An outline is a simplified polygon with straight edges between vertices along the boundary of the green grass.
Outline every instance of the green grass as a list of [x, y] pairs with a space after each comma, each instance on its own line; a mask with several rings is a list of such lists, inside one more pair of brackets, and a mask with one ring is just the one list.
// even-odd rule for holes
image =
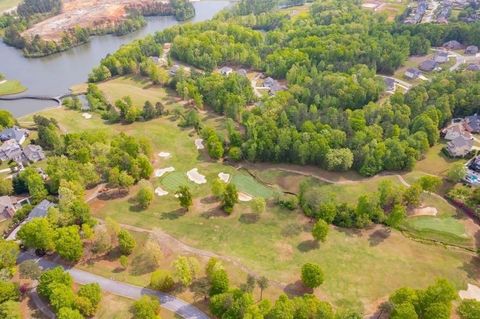
[[8, 10], [18, 5], [21, 1], [22, 0], [0, 0], [0, 13], [5, 12], [3, 11]]
[[[94, 318], [101, 319], [133, 319], [134, 317], [132, 310], [134, 300], [129, 299], [111, 294], [104, 294], [100, 303], [97, 311]], [[160, 315], [161, 319], [168, 319], [179, 318], [173, 313], [163, 308], [161, 308]]]
[[464, 225], [459, 220], [452, 217], [447, 217], [441, 218], [430, 216], [418, 216], [416, 217], [412, 217], [407, 220], [404, 226], [407, 231], [416, 237], [423, 239], [431, 240], [457, 246], [464, 247], [470, 249], [474, 249], [474, 244], [472, 239], [466, 234]]
[[7, 81], [0, 84], [0, 96], [3, 95], [15, 94], [20, 93], [26, 90], [26, 86], [25, 88], [19, 81], [13, 80], [7, 80]]
[[449, 158], [443, 154], [442, 149], [446, 145], [443, 143], [439, 143], [428, 150], [425, 155], [425, 159], [417, 162], [414, 169], [423, 172], [440, 176], [445, 176], [453, 163], [460, 162], [466, 162], [462, 159], [453, 159]]
[[[311, 225], [299, 210], [292, 212], [271, 206], [258, 220], [253, 218], [248, 204], [239, 203], [231, 216], [227, 216], [219, 209], [220, 203], [211, 199], [210, 184], [198, 185], [189, 182], [193, 189], [194, 206], [188, 213], [180, 209], [178, 201], [172, 194], [155, 198], [147, 210], [139, 211], [129, 202], [129, 197], [108, 201], [96, 201], [92, 203], [93, 214], [100, 218], [111, 217], [121, 223], [149, 229], [159, 228], [191, 246], [230, 256], [248, 267], [252, 272], [289, 285], [298, 281], [301, 267], [305, 262], [318, 262], [325, 272], [325, 283], [315, 292], [322, 298], [332, 302], [337, 306], [352, 306], [357, 309], [365, 309], [368, 314], [394, 290], [403, 286], [424, 287], [430, 284], [438, 277], [444, 277], [453, 281], [458, 288], [463, 288], [466, 282], [477, 282], [471, 255], [461, 251], [455, 251], [410, 240], [397, 231], [388, 231], [381, 226], [367, 231], [352, 231], [332, 228], [326, 242], [316, 246], [309, 231]], [[59, 120], [61, 126], [71, 132], [99, 128], [105, 129], [112, 135], [122, 132], [136, 136], [149, 138], [156, 154], [161, 151], [173, 153], [170, 159], [155, 158], [154, 168], [173, 166], [177, 170], [160, 178], [152, 177], [152, 183], [172, 190], [186, 179], [185, 172], [195, 167], [211, 181], [221, 172], [229, 173], [239, 189], [254, 196], [271, 197], [274, 191], [256, 181], [248, 175], [229, 166], [213, 162], [195, 148], [193, 129], [180, 129], [172, 117], [161, 118], [150, 121], [128, 125], [104, 125], [98, 116], [84, 122], [79, 112], [56, 109], [41, 113]], [[311, 178], [312, 186], [321, 188], [323, 196], [336, 193], [337, 201], [356, 203], [358, 196], [375, 192], [381, 180], [390, 179], [399, 184], [398, 178], [391, 176], [374, 178], [340, 185], [325, 184]], [[142, 83], [120, 78], [102, 84], [107, 91], [111, 85], [116, 92], [106, 92], [110, 99], [137, 93], [135, 104], [156, 94], [161, 97], [163, 89], [152, 87], [144, 88]], [[120, 280], [144, 285], [148, 280], [148, 276], [134, 276], [128, 272], [113, 272], [111, 265], [84, 265], [87, 270]], [[302, 231], [290, 237], [285, 237], [285, 230], [293, 224], [301, 226]], [[220, 126], [224, 121], [219, 117], [208, 114], [202, 118]], [[232, 269], [230, 276], [235, 279], [238, 275], [238, 270]], [[139, 255], [135, 251], [130, 260], [136, 260]], [[138, 250], [144, 244], [138, 239]], [[130, 194], [135, 194], [135, 187]]]
[[235, 184], [240, 192], [246, 193], [255, 197], [260, 197], [269, 198], [274, 195], [274, 191], [270, 188], [256, 181], [253, 177], [249, 175], [238, 174], [233, 176], [231, 182]]
[[171, 192], [173, 192], [177, 190], [180, 186], [185, 186], [192, 187], [193, 183], [188, 180], [186, 175], [184, 174], [186, 173], [178, 172], [170, 172], [172, 173], [168, 173], [162, 178], [161, 183], [161, 185], [165, 187], [165, 189]]
[[355, 204], [360, 196], [372, 194], [372, 193], [377, 191], [378, 187], [382, 181], [389, 180], [400, 185], [398, 178], [394, 176], [384, 176], [382, 177], [376, 177], [359, 182], [355, 182], [342, 184], [333, 184], [321, 182], [312, 178], [307, 179], [309, 188], [314, 188], [320, 191], [319, 200], [325, 200], [333, 198], [340, 202]]

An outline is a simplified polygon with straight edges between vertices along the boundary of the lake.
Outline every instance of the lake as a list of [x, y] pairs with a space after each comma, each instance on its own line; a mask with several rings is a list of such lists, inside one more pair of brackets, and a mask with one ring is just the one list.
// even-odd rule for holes
[[[89, 43], [71, 49], [67, 51], [41, 58], [25, 58], [20, 50], [8, 46], [0, 41], [0, 73], [4, 74], [7, 79], [18, 80], [29, 89], [25, 93], [37, 95], [58, 96], [67, 93], [72, 85], [85, 82], [89, 73], [94, 66], [98, 65], [99, 61], [109, 53], [115, 52], [122, 45], [128, 43], [135, 39], [144, 37], [149, 34], [168, 28], [179, 23], [172, 17], [147, 17], [148, 23], [146, 27], [133, 33], [118, 37], [111, 35], [92, 37]], [[16, 116], [21, 116], [52, 106], [52, 102], [44, 101], [20, 100], [22, 101], [0, 101], [0, 109], [6, 109]], [[196, 22], [208, 20], [225, 7], [229, 5], [230, 1], [213, 1], [199, 1], [193, 3], [196, 9], [196, 16], [188, 22]]]

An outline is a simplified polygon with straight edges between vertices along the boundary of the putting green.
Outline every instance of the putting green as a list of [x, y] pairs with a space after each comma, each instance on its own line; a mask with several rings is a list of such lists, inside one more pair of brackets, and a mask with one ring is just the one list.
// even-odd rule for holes
[[255, 180], [252, 176], [240, 174], [233, 177], [231, 182], [236, 185], [239, 191], [243, 192], [255, 197], [260, 197], [269, 198], [274, 195], [274, 190], [262, 184]]
[[185, 173], [181, 172], [171, 172], [173, 173], [168, 173], [164, 175], [160, 182], [162, 186], [164, 186], [166, 190], [173, 192], [177, 190], [180, 186], [186, 186], [193, 187], [193, 183], [189, 182]]
[[467, 237], [464, 226], [460, 223], [454, 218], [450, 217], [444, 218], [440, 218], [428, 216], [420, 216], [418, 217], [414, 217], [408, 220], [407, 222], [411, 227], [420, 231], [433, 231], [446, 233], [463, 238]]

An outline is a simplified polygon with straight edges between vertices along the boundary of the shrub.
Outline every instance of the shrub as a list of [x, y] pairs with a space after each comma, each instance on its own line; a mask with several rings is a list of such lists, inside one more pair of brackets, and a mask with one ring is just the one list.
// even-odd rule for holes
[[175, 284], [173, 277], [169, 271], [163, 270], [157, 270], [151, 274], [150, 286], [154, 289], [157, 290], [165, 292], [170, 291], [172, 290]]

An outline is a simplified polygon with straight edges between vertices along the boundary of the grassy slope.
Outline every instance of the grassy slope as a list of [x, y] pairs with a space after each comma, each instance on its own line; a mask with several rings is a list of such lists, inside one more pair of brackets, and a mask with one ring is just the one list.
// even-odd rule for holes
[[0, 84], [0, 96], [2, 95], [15, 94], [20, 93], [26, 90], [26, 86], [25, 88], [19, 81], [13, 80], [8, 80], [5, 82]]
[[[460, 288], [476, 276], [471, 255], [461, 252], [450, 251], [438, 246], [430, 246], [407, 239], [396, 231], [388, 232], [381, 227], [358, 233], [332, 228], [327, 242], [316, 248], [308, 231], [311, 226], [300, 212], [290, 212], [272, 207], [256, 221], [251, 215], [247, 204], [239, 204], [232, 216], [227, 217], [219, 211], [218, 204], [209, 198], [209, 185], [195, 186], [190, 183], [194, 192], [195, 210], [184, 215], [172, 194], [156, 199], [147, 211], [137, 211], [126, 198], [110, 201], [97, 201], [93, 203], [94, 213], [99, 217], [110, 216], [120, 222], [150, 229], [158, 227], [191, 245], [235, 257], [256, 272], [285, 283], [291, 289], [299, 277], [299, 269], [304, 262], [313, 261], [320, 263], [326, 272], [326, 281], [317, 293], [338, 305], [351, 305], [357, 308], [374, 305], [396, 288], [407, 285], [415, 287], [426, 286], [439, 276], [449, 278]], [[240, 174], [231, 167], [209, 161], [194, 148], [192, 131], [179, 128], [171, 118], [163, 118], [144, 123], [104, 126], [96, 114], [92, 120], [83, 119], [80, 113], [58, 109], [42, 112], [48, 116], [56, 117], [66, 130], [73, 131], [105, 127], [111, 134], [121, 131], [134, 135], [147, 137], [152, 141], [155, 152], [165, 151], [173, 153], [170, 159], [157, 159], [154, 165], [158, 168], [172, 166], [182, 173], [196, 166], [211, 181], [221, 171], [233, 174]], [[163, 89], [153, 88], [140, 89], [123, 83], [133, 80], [117, 79], [100, 85], [113, 100], [129, 94], [136, 103], [142, 103], [145, 96], [154, 101], [154, 97], [165, 94]], [[341, 199], [351, 201], [363, 192], [371, 192], [380, 180], [374, 179], [364, 183], [352, 184], [340, 187], [333, 185], [320, 185], [327, 192], [335, 191]], [[306, 230], [287, 238], [285, 230], [293, 225], [303, 225]], [[209, 116], [208, 120], [220, 127], [222, 122], [216, 117]], [[151, 178], [154, 185], [162, 185], [162, 178]], [[167, 108], [173, 108], [177, 104], [168, 97]], [[93, 266], [92, 271], [102, 271]], [[141, 282], [145, 282], [146, 278], [140, 277]], [[134, 280], [127, 275], [129, 281]], [[387, 286], [385, 278], [389, 278]]]

